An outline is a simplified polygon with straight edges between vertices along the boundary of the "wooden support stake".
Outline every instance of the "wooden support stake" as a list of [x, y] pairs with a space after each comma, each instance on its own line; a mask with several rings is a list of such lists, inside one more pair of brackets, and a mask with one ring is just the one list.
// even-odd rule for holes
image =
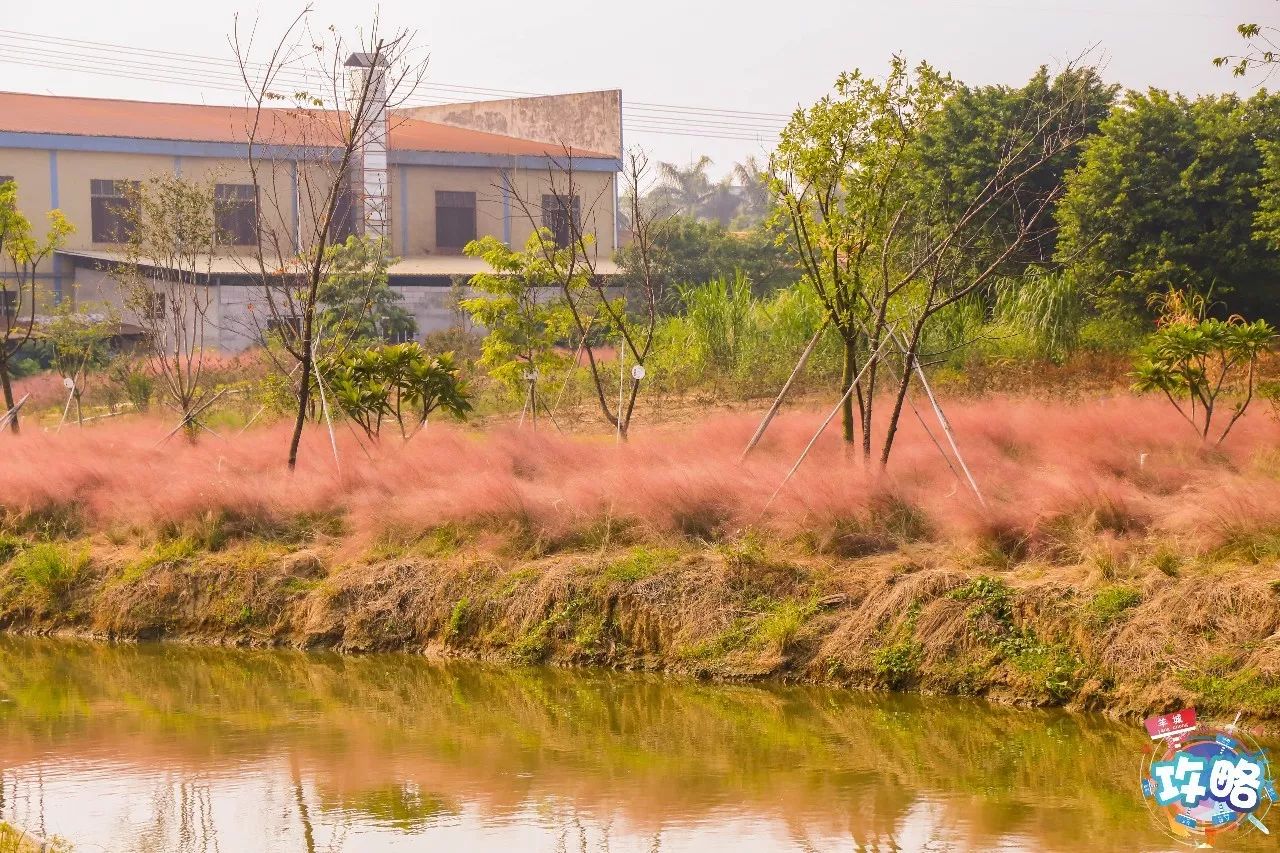
[[788, 379], [760, 423], [756, 431], [742, 453], [739, 462], [743, 461], [763, 437], [772, 420], [776, 415], [795, 381], [803, 370], [812, 352], [829, 324], [829, 317], [821, 325], [809, 342]]
[[16, 418], [19, 412], [26, 402], [30, 395], [29, 393], [23, 396], [17, 403], [0, 418], [0, 429], [7, 427], [12, 419]]
[[323, 413], [326, 420], [332, 450], [338, 475], [341, 477], [341, 464], [330, 412], [324, 390], [324, 383], [314, 357], [312, 363], [317, 382]]
[[209, 407], [226, 393], [228, 389], [224, 389], [213, 396], [184, 417], [181, 422], [157, 442], [153, 447], [158, 447], [163, 444], [170, 438], [184, 427], [189, 422], [193, 420], [202, 412]]
[[913, 354], [909, 354], [905, 345], [899, 338], [896, 332], [891, 330], [890, 334], [904, 356], [908, 358], [933, 408], [935, 415], [964, 474], [969, 486], [977, 498], [980, 505], [986, 508], [987, 504], [972, 473], [963, 458], [950, 423], [937, 400], [918, 360]]
[[852, 381], [836, 405], [820, 426], [784, 479], [771, 495], [764, 508], [766, 510], [797, 471], [821, 435], [840, 410], [871, 364], [887, 342], [889, 338], [884, 338], [880, 344]]

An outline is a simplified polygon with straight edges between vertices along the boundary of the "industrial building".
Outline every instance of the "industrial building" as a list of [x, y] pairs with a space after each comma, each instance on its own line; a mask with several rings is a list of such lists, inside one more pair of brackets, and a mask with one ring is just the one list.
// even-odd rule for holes
[[[77, 230], [41, 274], [41, 299], [122, 305], [107, 269], [124, 258], [122, 208], [128, 183], [166, 173], [215, 184], [220, 244], [207, 266], [212, 294], [207, 341], [233, 352], [254, 344], [242, 321], [254, 282], [245, 259], [255, 252], [256, 216], [293, 216], [295, 230], [299, 214], [298, 175], [314, 154], [304, 145], [278, 145], [272, 156], [284, 176], [269, 186], [282, 197], [263, 199], [248, 174], [246, 127], [251, 110], [233, 107], [0, 93], [0, 180], [16, 180], [20, 210], [38, 227], [49, 209], [61, 209]], [[599, 257], [597, 272], [610, 273], [618, 238], [617, 181], [622, 162], [621, 92], [587, 93], [390, 110], [378, 223], [396, 261], [389, 270], [390, 283], [417, 321], [420, 334], [458, 324], [453, 285], [484, 268], [483, 260], [462, 256], [462, 247], [477, 236], [492, 235], [515, 247], [522, 246], [537, 223], [556, 230], [555, 211], [543, 211], [540, 224], [514, 202], [515, 198], [546, 200], [552, 175], [571, 154], [578, 198], [572, 207], [585, 232], [594, 234]], [[366, 228], [358, 198], [342, 214], [338, 237]]]

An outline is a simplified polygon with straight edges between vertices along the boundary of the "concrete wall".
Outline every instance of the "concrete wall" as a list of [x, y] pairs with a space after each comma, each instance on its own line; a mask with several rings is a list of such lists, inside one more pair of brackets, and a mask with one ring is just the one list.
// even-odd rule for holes
[[[511, 168], [398, 165], [391, 171], [392, 254], [405, 259], [437, 254], [435, 192], [439, 190], [475, 192], [477, 200], [477, 236], [493, 235], [520, 249], [540, 220], [541, 197], [555, 184], [563, 192], [566, 177], [541, 169], [517, 168], [514, 160]], [[112, 251], [122, 247], [92, 242], [90, 183], [92, 179], [143, 180], [168, 173], [211, 183], [252, 183], [245, 162], [226, 158], [0, 148], [0, 175], [13, 175], [18, 184], [19, 207], [39, 231], [50, 208], [59, 207], [77, 229], [65, 245], [69, 250]], [[294, 186], [301, 198], [297, 219], [304, 229], [311, 220], [307, 202], [307, 186], [325, 187], [324, 167], [282, 161], [263, 176], [260, 215], [284, 236], [295, 230]], [[65, 256], [45, 265], [40, 276], [42, 309], [65, 297], [89, 305], [111, 305], [128, 321], [133, 321], [114, 280], [105, 271], [74, 262]], [[584, 227], [596, 235], [600, 258], [609, 258], [616, 244], [616, 173], [575, 172], [576, 190], [581, 199]], [[248, 307], [256, 302], [262, 313], [262, 297], [243, 285], [221, 285], [212, 303], [209, 322], [218, 331], [207, 333], [210, 345], [235, 352], [253, 343], [246, 333], [255, 327]], [[455, 294], [448, 287], [417, 284], [396, 286], [423, 333], [459, 325]], [[249, 255], [251, 247], [219, 247], [218, 254]], [[527, 200], [533, 222], [520, 205], [518, 198]]]
[[622, 153], [621, 90], [592, 92], [421, 107], [405, 110], [413, 118], [482, 131], [550, 143], [558, 149], [565, 144], [576, 149], [618, 156]]
[[[20, 149], [0, 149], [0, 175], [13, 175], [19, 187], [19, 208], [38, 227], [51, 207], [59, 207], [77, 229], [65, 244], [67, 249], [110, 250], [120, 247], [92, 242], [90, 183], [91, 179], [142, 180], [165, 174], [179, 174], [186, 179], [214, 183], [251, 183], [245, 162], [227, 159], [67, 151], [55, 152]], [[477, 236], [491, 235], [504, 240], [509, 230], [513, 245], [522, 246], [533, 228], [513, 197], [504, 198], [504, 171], [509, 175], [509, 187], [536, 206], [552, 182], [546, 171], [467, 167], [399, 166], [392, 171], [392, 252], [401, 258], [435, 254], [435, 190], [473, 191], [477, 198]], [[575, 174], [587, 228], [597, 232], [600, 246], [611, 251], [614, 246], [614, 206], [616, 174], [604, 172], [580, 172]], [[262, 176], [261, 217], [284, 236], [294, 230], [294, 165], [283, 161]], [[304, 231], [313, 220], [308, 203], [309, 192], [320, 197], [330, 178], [321, 167], [303, 164], [296, 171], [300, 202], [297, 216]], [[219, 254], [247, 254], [249, 248], [219, 247]], [[562, 175], [555, 181], [564, 186]]]

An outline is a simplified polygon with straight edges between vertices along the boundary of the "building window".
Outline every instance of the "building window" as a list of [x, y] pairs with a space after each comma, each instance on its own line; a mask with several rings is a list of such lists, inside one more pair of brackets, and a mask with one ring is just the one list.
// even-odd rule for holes
[[252, 185], [217, 184], [215, 188], [215, 221], [218, 243], [226, 245], [255, 245], [257, 241], [258, 206], [256, 188]]
[[165, 315], [165, 298], [166, 294], [162, 292], [153, 292], [147, 295], [146, 303], [143, 307], [143, 319], [149, 321], [159, 321], [164, 319]]
[[460, 253], [467, 244], [476, 238], [476, 196], [475, 192], [437, 191], [435, 195], [436, 205], [436, 246], [438, 251], [445, 253]]
[[339, 186], [333, 217], [330, 224], [329, 233], [329, 239], [331, 243], [343, 243], [351, 236], [357, 234], [357, 211], [356, 196], [349, 179], [344, 179]]
[[416, 331], [411, 328], [397, 328], [384, 331], [383, 337], [386, 342], [390, 344], [402, 344], [416, 341]]
[[131, 239], [133, 230], [132, 196], [138, 191], [139, 185], [138, 181], [91, 179], [91, 230], [93, 243], [125, 243]]
[[546, 193], [542, 198], [542, 226], [551, 231], [556, 246], [566, 248], [574, 242], [581, 227], [581, 210], [580, 197], [575, 195], [571, 198]]
[[302, 325], [301, 318], [297, 316], [281, 316], [269, 319], [267, 325], [268, 334], [277, 336], [286, 341], [295, 341], [300, 339], [302, 335]]

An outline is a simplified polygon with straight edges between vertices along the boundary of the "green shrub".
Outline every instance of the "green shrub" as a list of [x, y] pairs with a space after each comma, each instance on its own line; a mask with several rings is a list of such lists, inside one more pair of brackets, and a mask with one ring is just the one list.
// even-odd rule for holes
[[624, 557], [608, 566], [604, 571], [603, 577], [606, 581], [627, 584], [634, 584], [663, 570], [675, 563], [679, 558], [679, 552], [674, 549], [637, 547]]
[[1106, 626], [1117, 620], [1123, 612], [1138, 605], [1143, 600], [1140, 592], [1128, 587], [1115, 585], [1102, 588], [1095, 593], [1088, 606], [1090, 621], [1099, 626]]
[[908, 639], [876, 650], [872, 657], [873, 670], [879, 685], [892, 690], [902, 689], [915, 679], [923, 653], [923, 648], [917, 641]]
[[461, 637], [465, 629], [470, 607], [469, 599], [465, 597], [456, 602], [451, 610], [445, 634], [446, 639]]
[[813, 614], [816, 608], [812, 603], [803, 603], [792, 601], [786, 601], [779, 604], [761, 620], [755, 634], [757, 643], [780, 654], [785, 653], [794, 643], [803, 625]]
[[1006, 583], [999, 579], [984, 575], [973, 579], [949, 593], [949, 597], [954, 600], [972, 602], [967, 615], [976, 622], [987, 618], [995, 623], [998, 629], [1008, 629], [1012, 623], [1012, 592]]
[[73, 588], [83, 575], [89, 564], [88, 552], [75, 555], [69, 554], [65, 548], [49, 543], [39, 543], [17, 555], [12, 564], [13, 573], [30, 589], [51, 600], [63, 598]]

